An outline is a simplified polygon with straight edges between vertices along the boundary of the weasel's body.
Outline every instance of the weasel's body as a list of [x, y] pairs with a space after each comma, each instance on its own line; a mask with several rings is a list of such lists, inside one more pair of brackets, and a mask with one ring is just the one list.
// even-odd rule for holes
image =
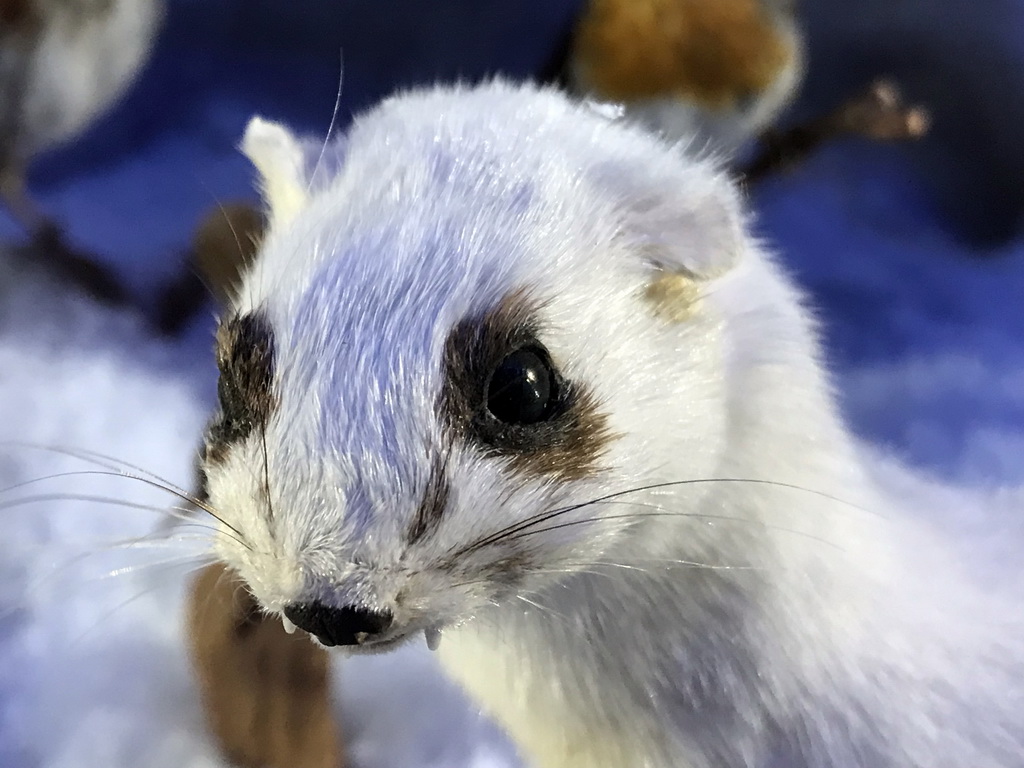
[[263, 249], [219, 335], [222, 410], [210, 429], [205, 470], [211, 502], [230, 526], [219, 547], [267, 611], [283, 614], [327, 643], [376, 652], [424, 632], [450, 672], [512, 733], [527, 759], [544, 768], [855, 766], [1024, 766], [1022, 591], [1017, 551], [1024, 501], [1018, 492], [987, 498], [984, 521], [968, 518], [965, 498], [882, 463], [882, 476], [841, 423], [821, 363], [814, 328], [797, 292], [747, 230], [733, 187], [713, 166], [553, 93], [498, 84], [474, 90], [436, 90], [397, 97], [357, 121], [345, 137], [323, 151], [266, 122], [253, 123], [244, 146], [263, 176], [271, 223]]

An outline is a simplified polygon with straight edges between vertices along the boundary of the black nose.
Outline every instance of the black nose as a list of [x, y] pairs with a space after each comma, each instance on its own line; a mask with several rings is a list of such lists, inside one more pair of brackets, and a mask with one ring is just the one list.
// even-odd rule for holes
[[317, 602], [290, 605], [284, 609], [285, 616], [295, 625], [313, 635], [325, 646], [336, 646], [357, 645], [387, 630], [394, 619], [390, 613], [379, 613], [362, 608], [350, 607], [337, 608]]

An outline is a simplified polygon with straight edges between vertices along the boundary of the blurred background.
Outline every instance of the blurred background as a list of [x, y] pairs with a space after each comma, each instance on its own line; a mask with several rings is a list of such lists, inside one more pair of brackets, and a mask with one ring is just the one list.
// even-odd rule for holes
[[[337, 127], [398, 87], [494, 75], [531, 79], [553, 70], [586, 8], [582, 0], [168, 0], [150, 52], [116, 104], [68, 140], [31, 156], [27, 191], [37, 208], [62, 228], [65, 246], [91, 254], [125, 286], [130, 307], [110, 309], [23, 259], [26, 232], [0, 209], [0, 440], [0, 482], [5, 487], [57, 473], [90, 469], [82, 461], [12, 444], [19, 441], [101, 451], [188, 487], [199, 432], [213, 400], [212, 303], [171, 336], [155, 333], [145, 314], [183, 272], [194, 229], [217, 203], [253, 199], [251, 169], [236, 147], [248, 118], [256, 113], [326, 137], [341, 82]], [[1024, 473], [1024, 7], [1022, 0], [801, 0], [794, 11], [806, 48], [806, 73], [793, 104], [777, 118], [782, 128], [826, 113], [882, 75], [895, 79], [908, 100], [930, 112], [930, 130], [923, 139], [889, 143], [842, 136], [749, 189], [758, 229], [809, 293], [820, 319], [842, 403], [856, 431], [926, 471], [969, 484], [1021, 483]], [[114, 497], [166, 508], [168, 497], [139, 483], [76, 474], [0, 497], [0, 766], [214, 766], [220, 761], [204, 732], [180, 638], [181, 589], [189, 564], [161, 551], [148, 552], [122, 573], [104, 545], [151, 530], [161, 515], [68, 496]], [[347, 665], [338, 692], [340, 713], [357, 766], [515, 765], [505, 742], [434, 675], [429, 658], [413, 653]], [[12, 99], [2, 80], [15, 62], [17, 2], [0, 0], [0, 99]]]

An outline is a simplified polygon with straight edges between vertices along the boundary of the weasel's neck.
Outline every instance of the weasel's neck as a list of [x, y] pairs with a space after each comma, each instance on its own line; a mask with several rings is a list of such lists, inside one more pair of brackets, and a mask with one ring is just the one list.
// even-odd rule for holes
[[[817, 670], [800, 667], [827, 664], [869, 627], [875, 586], [886, 583], [892, 563], [876, 498], [860, 467], [855, 446], [840, 422], [816, 358], [814, 338], [792, 295], [765, 297], [766, 316], [729, 331], [729, 439], [718, 477], [760, 481], [711, 484], [694, 509], [691, 496], [645, 498], [662, 507], [674, 505], [690, 516], [648, 520], [620, 547], [607, 555], [609, 568], [577, 575], [531, 604], [510, 605], [446, 635], [440, 651], [447, 667], [507, 728], [537, 765], [546, 768], [621, 768], [625, 766], [748, 765], [744, 752], [765, 749], [766, 731], [778, 726], [771, 700], [809, 695], [808, 680], [819, 678]], [[789, 293], [786, 284], [770, 282], [769, 290]], [[803, 653], [814, 642], [826, 652]]]
[[[764, 730], [777, 727], [780, 710], [797, 700], [810, 707], [811, 687], [828, 678], [821, 669], [858, 646], [856, 636], [870, 632], [871, 583], [882, 580], [860, 576], [842, 551], [808, 538], [779, 533], [777, 554], [758, 555], [733, 568], [674, 566], [655, 562], [673, 554], [663, 543], [655, 558], [614, 555], [615, 566], [575, 575], [550, 593], [531, 596], [532, 604], [509, 605], [445, 635], [440, 651], [446, 667], [508, 730], [530, 763], [540, 768], [612, 768], [744, 765], [740, 752], [766, 749]], [[734, 544], [750, 543], [753, 552], [764, 527], [738, 528]], [[725, 514], [754, 517], [760, 510], [735, 506]], [[696, 561], [689, 547], [678, 547], [677, 559]], [[719, 501], [708, 496], [708, 507], [723, 515]], [[801, 562], [783, 563], [784, 552]], [[825, 549], [810, 557], [806, 550]]]

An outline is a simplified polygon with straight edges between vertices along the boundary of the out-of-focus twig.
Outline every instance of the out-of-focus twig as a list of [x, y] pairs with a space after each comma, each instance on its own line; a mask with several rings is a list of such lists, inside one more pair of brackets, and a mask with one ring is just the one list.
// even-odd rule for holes
[[892, 80], [884, 79], [873, 83], [865, 93], [849, 100], [827, 114], [810, 122], [780, 131], [770, 131], [761, 136], [761, 151], [748, 163], [739, 169], [739, 175], [744, 182], [753, 183], [793, 166], [804, 160], [825, 142], [840, 136], [858, 136], [877, 141], [897, 141], [918, 139], [926, 134], [930, 125], [930, 115], [923, 106], [906, 106], [897, 86]]

